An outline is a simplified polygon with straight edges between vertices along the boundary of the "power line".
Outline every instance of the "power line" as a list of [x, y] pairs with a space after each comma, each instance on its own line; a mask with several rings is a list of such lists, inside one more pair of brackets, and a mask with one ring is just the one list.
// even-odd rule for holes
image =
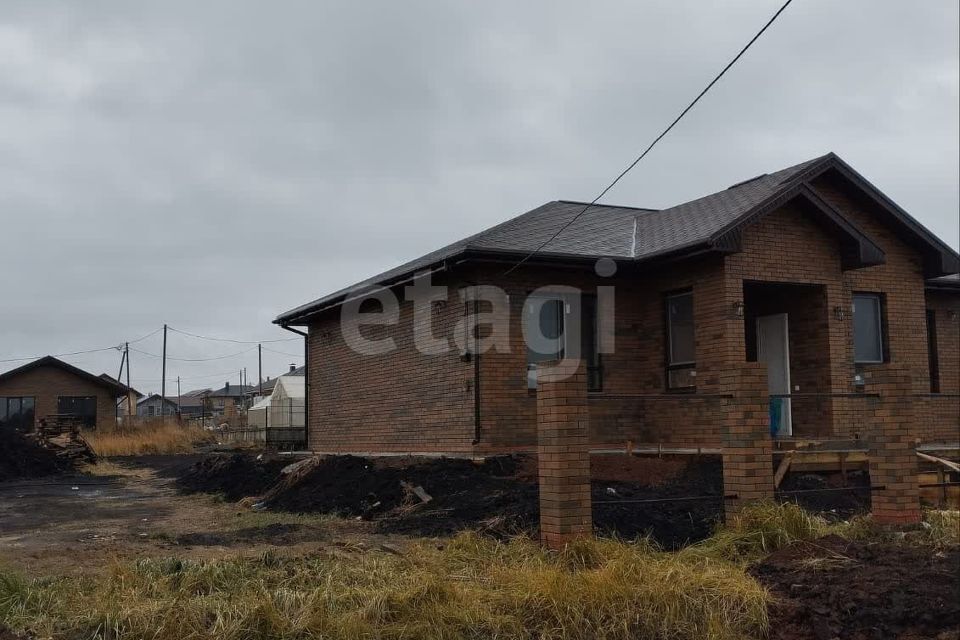
[[[122, 348], [122, 346], [112, 346], [110, 347], [106, 347], [67, 353], [53, 354], [47, 354], [53, 357], [65, 357], [114, 350], [118, 350]], [[36, 360], [47, 356], [32, 356], [28, 357], [19, 357], [0, 360], [0, 363], [14, 362], [30, 360]]]
[[250, 341], [206, 336], [185, 331], [172, 327], [168, 327], [168, 330], [195, 338], [206, 340], [222, 342], [228, 342], [238, 344], [253, 344], [268, 343], [285, 342], [299, 340], [301, 338], [291, 338], [260, 340], [254, 340]]
[[726, 73], [746, 52], [773, 23], [790, 4], [794, 0], [787, 0], [766, 23], [739, 52], [683, 110], [646, 148], [643, 152], [590, 202], [570, 220], [563, 225], [548, 239], [505, 272], [505, 275], [509, 274], [526, 262], [554, 240], [594, 205], [647, 155], [661, 139], [665, 137], [674, 127]]
[[302, 352], [296, 354], [277, 350], [266, 347], [263, 347], [263, 350], [276, 354], [282, 355], [299, 358], [302, 358], [304, 354]]
[[162, 325], [155, 330], [137, 339], [128, 341], [130, 344], [140, 342], [149, 338], [159, 333], [163, 330]]
[[[168, 355], [165, 357], [169, 360], [184, 362], [204, 362], [227, 359], [248, 353], [257, 347], [251, 347], [242, 351], [231, 354], [207, 358], [181, 358]], [[152, 353], [131, 347], [131, 350], [144, 355], [159, 359], [164, 357], [161, 355]]]

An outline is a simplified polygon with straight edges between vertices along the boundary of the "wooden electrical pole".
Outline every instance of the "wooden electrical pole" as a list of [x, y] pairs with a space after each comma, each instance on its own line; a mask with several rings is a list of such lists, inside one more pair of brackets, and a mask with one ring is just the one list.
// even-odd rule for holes
[[263, 392], [263, 387], [262, 364], [262, 344], [258, 344], [258, 381], [259, 388], [258, 393], [262, 398]]
[[163, 340], [162, 363], [161, 397], [161, 409], [160, 414], [163, 415], [166, 397], [166, 369], [167, 347], [167, 324], [163, 324]]
[[132, 416], [134, 414], [134, 410], [132, 398], [132, 390], [130, 386], [130, 366], [129, 343], [125, 341], [126, 378], [127, 394], [128, 416]]

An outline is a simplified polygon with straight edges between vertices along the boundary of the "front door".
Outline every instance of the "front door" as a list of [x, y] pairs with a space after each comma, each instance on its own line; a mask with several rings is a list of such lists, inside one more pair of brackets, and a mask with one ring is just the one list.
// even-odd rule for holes
[[766, 363], [768, 372], [768, 387], [770, 395], [770, 434], [775, 437], [783, 437], [792, 435], [791, 402], [788, 396], [791, 392], [788, 328], [788, 316], [784, 313], [757, 317], [757, 355], [760, 362]]

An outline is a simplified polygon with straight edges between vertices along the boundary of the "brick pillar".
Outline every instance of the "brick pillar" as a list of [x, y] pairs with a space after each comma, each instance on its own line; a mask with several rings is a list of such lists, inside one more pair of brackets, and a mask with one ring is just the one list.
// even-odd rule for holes
[[874, 387], [881, 395], [878, 408], [875, 413], [869, 436], [870, 455], [869, 462], [871, 484], [886, 489], [872, 492], [872, 511], [875, 521], [886, 524], [913, 524], [921, 521], [920, 501], [918, 481], [918, 463], [916, 453], [916, 419], [913, 394], [913, 381], [908, 369], [899, 365], [889, 364], [882, 373], [882, 379]]
[[549, 548], [558, 549], [576, 537], [590, 536], [592, 529], [586, 366], [580, 361], [541, 363], [538, 371], [537, 386], [537, 417], [540, 515], [541, 542]]
[[772, 450], [772, 440], [769, 431], [769, 399], [766, 364], [753, 362], [732, 363], [720, 376], [722, 392], [733, 396], [722, 401], [723, 447], [723, 477], [725, 494], [737, 494], [737, 499], [725, 501], [725, 511], [727, 515], [733, 515], [749, 502], [774, 497]]

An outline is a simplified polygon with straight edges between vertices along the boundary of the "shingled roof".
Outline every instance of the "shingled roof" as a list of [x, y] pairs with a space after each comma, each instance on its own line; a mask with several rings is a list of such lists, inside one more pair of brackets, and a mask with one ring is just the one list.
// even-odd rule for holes
[[[298, 324], [317, 311], [340, 303], [350, 294], [394, 283], [412, 274], [433, 268], [450, 260], [482, 255], [523, 256], [549, 242], [536, 256], [541, 260], [594, 260], [605, 257], [624, 262], [641, 262], [694, 250], [733, 251], [739, 249], [739, 231], [760, 215], [776, 209], [789, 200], [800, 197], [843, 234], [850, 244], [851, 260], [862, 266], [883, 263], [883, 251], [854, 225], [810, 188], [809, 181], [832, 168], [868, 195], [901, 224], [932, 254], [927, 271], [931, 278], [956, 271], [958, 259], [954, 251], [878, 190], [832, 152], [785, 169], [740, 182], [724, 190], [683, 204], [660, 210], [597, 204], [583, 210], [587, 203], [563, 200], [553, 201], [491, 228], [446, 246], [373, 277], [281, 314], [274, 322], [281, 325]], [[574, 218], [574, 222], [552, 241], [550, 237]]]

